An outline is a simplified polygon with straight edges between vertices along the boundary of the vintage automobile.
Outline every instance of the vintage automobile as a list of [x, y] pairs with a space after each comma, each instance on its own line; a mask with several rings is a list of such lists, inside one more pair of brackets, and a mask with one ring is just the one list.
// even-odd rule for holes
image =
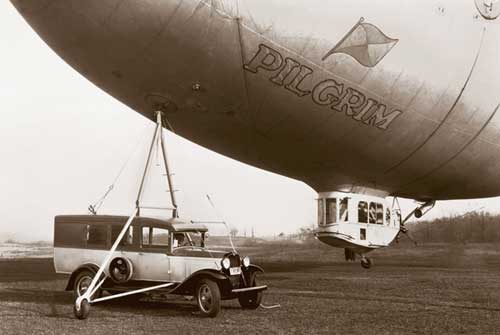
[[[219, 313], [222, 300], [237, 298], [243, 309], [255, 309], [260, 305], [262, 293], [268, 286], [257, 286], [256, 274], [264, 271], [260, 267], [251, 264], [248, 257], [241, 258], [234, 250], [230, 251], [212, 250], [205, 245], [208, 230], [206, 225], [194, 223], [187, 223], [174, 218], [166, 220], [136, 216], [124, 236], [104, 272], [106, 279], [94, 296], [111, 295], [134, 291], [164, 283], [171, 283], [170, 287], [157, 290], [166, 294], [174, 294], [195, 297], [199, 310], [203, 316], [215, 317]], [[55, 216], [54, 239], [54, 263], [56, 272], [70, 275], [66, 290], [73, 290], [75, 298], [82, 296], [87, 290], [109, 250], [129, 218], [124, 216], [86, 215]]]

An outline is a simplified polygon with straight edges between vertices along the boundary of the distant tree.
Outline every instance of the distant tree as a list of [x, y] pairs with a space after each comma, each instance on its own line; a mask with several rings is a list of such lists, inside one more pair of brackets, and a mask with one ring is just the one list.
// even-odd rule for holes
[[303, 240], [307, 240], [313, 237], [313, 229], [312, 229], [308, 227], [300, 227], [298, 233], [298, 239]]
[[231, 237], [235, 238], [236, 237], [238, 233], [238, 229], [236, 227], [232, 227], [230, 230]]
[[493, 215], [483, 212], [471, 212], [463, 215], [436, 219], [431, 221], [424, 221], [417, 223], [411, 225], [411, 230], [414, 237], [421, 242], [437, 242], [460, 243], [465, 243], [500, 242], [500, 215]]

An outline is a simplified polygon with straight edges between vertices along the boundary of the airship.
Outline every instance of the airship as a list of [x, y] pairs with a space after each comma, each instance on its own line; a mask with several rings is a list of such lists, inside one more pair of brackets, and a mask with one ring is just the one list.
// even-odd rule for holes
[[384, 201], [388, 196], [414, 199], [420, 203], [412, 214], [419, 216], [439, 200], [494, 197], [500, 195], [500, 84], [499, 3], [491, 0], [426, 0], [406, 2], [397, 1], [297, 0], [11, 0], [13, 4], [34, 30], [62, 59], [97, 86], [152, 121], [160, 109], [176, 133], [207, 148], [247, 164], [302, 181], [318, 192], [318, 238], [325, 243], [346, 249], [346, 259], [357, 253], [363, 256], [367, 251], [388, 245], [400, 233], [403, 223], [398, 212]]

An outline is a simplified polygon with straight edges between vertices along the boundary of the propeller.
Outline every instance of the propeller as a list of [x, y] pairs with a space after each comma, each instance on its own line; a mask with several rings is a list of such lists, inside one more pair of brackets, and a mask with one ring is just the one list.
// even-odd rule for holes
[[424, 203], [423, 203], [418, 207], [416, 208], [406, 216], [404, 220], [401, 221], [400, 225], [400, 229], [397, 235], [396, 236], [396, 242], [400, 241], [399, 240], [399, 235], [403, 234], [411, 241], [417, 246], [418, 244], [416, 240], [410, 235], [408, 228], [405, 227], [405, 223], [414, 215], [417, 219], [420, 218], [433, 208], [435, 204], [435, 201], [428, 201]]

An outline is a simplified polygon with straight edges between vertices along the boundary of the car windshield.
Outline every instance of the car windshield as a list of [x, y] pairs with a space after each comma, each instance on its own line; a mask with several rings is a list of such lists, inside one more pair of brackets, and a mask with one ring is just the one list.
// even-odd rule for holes
[[[231, 234], [235, 233], [228, 230], [225, 225], [212, 223], [203, 223], [208, 229], [208, 231], [200, 231], [178, 232], [174, 233], [173, 238], [173, 248], [192, 247], [200, 247], [214, 250], [229, 251], [233, 251], [231, 240]], [[236, 235], [232, 237], [236, 239]]]
[[173, 238], [173, 248], [188, 247], [205, 247], [205, 232], [194, 231], [192, 232], [174, 233]]

